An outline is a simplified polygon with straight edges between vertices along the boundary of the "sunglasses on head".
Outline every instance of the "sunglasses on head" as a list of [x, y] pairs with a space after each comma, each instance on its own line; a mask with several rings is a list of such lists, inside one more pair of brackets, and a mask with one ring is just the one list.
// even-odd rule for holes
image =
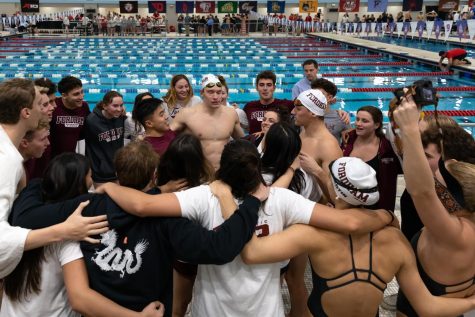
[[212, 87], [216, 86], [220, 88], [224, 86], [223, 85], [221, 82], [216, 82], [218, 83], [209, 83], [204, 87], [207, 88], [214, 88]]

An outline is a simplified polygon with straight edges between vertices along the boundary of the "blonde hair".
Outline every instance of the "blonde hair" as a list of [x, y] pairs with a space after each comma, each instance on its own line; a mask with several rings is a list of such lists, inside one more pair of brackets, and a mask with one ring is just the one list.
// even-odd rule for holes
[[459, 183], [462, 188], [465, 205], [464, 207], [468, 212], [475, 213], [475, 165], [468, 163], [460, 161], [455, 161], [449, 164], [448, 164], [447, 168], [450, 173]]
[[32, 141], [33, 138], [36, 132], [45, 129], [49, 130], [50, 128], [50, 126], [48, 122], [44, 121], [40, 121], [36, 129], [27, 131], [24, 137], [22, 137], [28, 141], [28, 142]]

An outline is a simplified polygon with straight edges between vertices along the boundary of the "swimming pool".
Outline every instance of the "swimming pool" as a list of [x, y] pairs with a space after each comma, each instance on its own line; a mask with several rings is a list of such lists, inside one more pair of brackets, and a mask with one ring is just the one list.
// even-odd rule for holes
[[398, 37], [394, 35], [392, 37], [390, 36], [379, 37], [375, 36], [369, 37], [361, 37], [368, 40], [370, 40], [390, 44], [419, 49], [424, 50], [429, 50], [434, 52], [445, 51], [456, 48], [462, 48], [466, 50], [468, 58], [475, 58], [475, 46], [464, 43], [444, 42], [441, 40], [428, 40], [423, 37], [421, 40], [416, 37], [407, 36], [406, 38], [402, 37], [404, 36]]
[[[391, 89], [408, 85], [417, 80], [428, 77], [439, 90], [441, 97], [439, 110], [475, 110], [475, 82], [471, 79], [439, 72], [432, 67], [393, 57], [367, 53], [347, 45], [308, 38], [168, 38], [77, 38], [68, 40], [44, 39], [37, 42], [31, 39], [21, 39], [5, 42], [20, 52], [4, 53], [0, 50], [0, 78], [22, 77], [33, 78], [48, 77], [57, 82], [65, 75], [77, 76], [83, 81], [86, 98], [92, 108], [108, 90], [114, 89], [123, 94], [127, 110], [130, 111], [136, 94], [149, 91], [158, 96], [164, 96], [173, 75], [183, 73], [191, 79], [195, 94], [199, 94], [199, 83], [202, 75], [209, 73], [222, 74], [230, 86], [230, 100], [242, 106], [248, 101], [258, 99], [255, 89], [255, 77], [260, 71], [270, 69], [278, 75], [276, 98], [290, 98], [293, 85], [303, 77], [301, 63], [308, 58], [315, 58], [320, 64], [320, 73], [338, 86], [338, 106], [353, 113], [362, 105], [374, 105], [386, 110], [392, 96]], [[472, 117], [461, 119], [471, 121]]]

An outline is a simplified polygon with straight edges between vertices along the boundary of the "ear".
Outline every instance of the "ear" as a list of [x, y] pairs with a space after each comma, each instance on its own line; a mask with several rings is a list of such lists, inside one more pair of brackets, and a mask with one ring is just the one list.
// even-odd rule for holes
[[27, 148], [27, 147], [29, 143], [29, 141], [27, 139], [23, 138], [22, 138], [19, 145], [20, 148]]
[[21, 117], [25, 119], [28, 119], [30, 117], [31, 113], [31, 109], [27, 108], [29, 107], [25, 107], [21, 109], [20, 116]]
[[150, 128], [154, 127], [153, 126], [153, 123], [149, 120], [145, 120], [145, 127]]

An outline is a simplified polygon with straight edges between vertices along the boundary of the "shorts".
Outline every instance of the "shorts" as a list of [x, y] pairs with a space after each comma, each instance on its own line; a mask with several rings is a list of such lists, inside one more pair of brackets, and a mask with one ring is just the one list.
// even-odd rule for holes
[[455, 59], [458, 60], [463, 60], [467, 57], [467, 53], [463, 53], [465, 54], [458, 55], [453, 57], [454, 61]]

